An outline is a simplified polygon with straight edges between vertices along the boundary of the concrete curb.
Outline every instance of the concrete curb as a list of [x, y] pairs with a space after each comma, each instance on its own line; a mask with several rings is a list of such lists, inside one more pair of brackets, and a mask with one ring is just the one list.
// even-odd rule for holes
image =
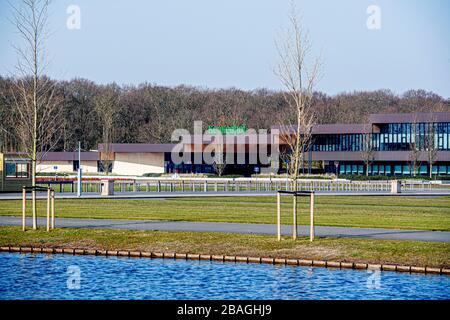
[[33, 253], [83, 255], [113, 256], [117, 256], [133, 258], [158, 258], [167, 259], [200, 260], [242, 263], [250, 263], [280, 265], [320, 267], [334, 269], [344, 269], [367, 270], [403, 272], [429, 274], [445, 275], [450, 276], [450, 269], [445, 268], [425, 267], [397, 265], [386, 265], [359, 263], [315, 260], [293, 259], [262, 257], [230, 256], [226, 255], [209, 255], [203, 254], [160, 252], [130, 251], [122, 250], [118, 251], [114, 250], [90, 250], [71, 248], [26, 247], [8, 246], [1, 246], [0, 252], [23, 253]]

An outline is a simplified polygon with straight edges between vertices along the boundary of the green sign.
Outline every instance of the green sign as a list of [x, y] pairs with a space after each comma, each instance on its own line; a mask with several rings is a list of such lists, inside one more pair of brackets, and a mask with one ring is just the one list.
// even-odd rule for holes
[[216, 126], [210, 125], [207, 130], [208, 134], [220, 134], [218, 133], [225, 134], [242, 134], [246, 133], [247, 129], [247, 125], [233, 126]]

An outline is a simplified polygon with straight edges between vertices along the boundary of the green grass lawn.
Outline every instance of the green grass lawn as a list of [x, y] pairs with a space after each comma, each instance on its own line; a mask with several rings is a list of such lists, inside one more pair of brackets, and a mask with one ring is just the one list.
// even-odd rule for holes
[[169, 232], [90, 229], [56, 229], [48, 233], [42, 229], [35, 231], [30, 230], [23, 232], [17, 227], [0, 227], [0, 246], [23, 246], [90, 249], [105, 250], [119, 250], [206, 254], [233, 255], [263, 257], [289, 258], [349, 262], [359, 262], [379, 264], [393, 264], [438, 267], [450, 267], [450, 244], [407, 241], [320, 238], [311, 243], [308, 239], [304, 238], [294, 241], [286, 237], [280, 242], [276, 241], [273, 236], [207, 233]]
[[[183, 198], [160, 200], [67, 199], [56, 199], [56, 217], [85, 218], [140, 219], [154, 220], [226, 222], [251, 223], [276, 223], [276, 201], [274, 195], [265, 197], [225, 197]], [[450, 231], [450, 197], [382, 197], [350, 196], [324, 197], [317, 196], [316, 201], [316, 225], [331, 226], [370, 227], [431, 230]], [[0, 205], [0, 216], [21, 216], [21, 201], [13, 200], [1, 200]], [[298, 213], [299, 224], [309, 224], [309, 198], [299, 198]], [[292, 220], [292, 197], [283, 195], [282, 216], [282, 223], [289, 224]], [[39, 216], [44, 216], [46, 211], [46, 201], [41, 199], [38, 203]]]

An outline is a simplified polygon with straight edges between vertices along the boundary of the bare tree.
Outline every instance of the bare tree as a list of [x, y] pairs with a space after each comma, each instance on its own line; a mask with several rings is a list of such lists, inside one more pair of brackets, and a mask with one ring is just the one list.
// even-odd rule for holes
[[373, 135], [371, 132], [367, 132], [362, 135], [363, 142], [362, 140], [362, 150], [360, 153], [365, 166], [365, 171], [367, 177], [369, 174], [369, 169], [370, 165], [374, 162], [375, 150], [373, 143]]
[[213, 167], [218, 176], [221, 177], [225, 171], [226, 165], [227, 167], [227, 162], [225, 154], [223, 151], [216, 151], [218, 152], [214, 153], [214, 158]]
[[432, 171], [433, 165], [436, 160], [437, 156], [437, 150], [435, 142], [435, 139], [436, 135], [434, 123], [433, 124], [432, 122], [427, 125], [428, 129], [426, 135], [425, 133], [424, 142], [424, 149], [426, 152], [427, 160], [429, 168], [429, 174], [430, 180], [432, 177]]
[[311, 105], [314, 88], [320, 77], [321, 65], [320, 59], [314, 57], [311, 62], [312, 48], [308, 32], [303, 28], [298, 17], [294, 3], [292, 2], [289, 17], [289, 27], [285, 32], [276, 42], [276, 46], [280, 60], [275, 72], [284, 87], [283, 93], [287, 108], [282, 113], [280, 121], [281, 122], [280, 143], [288, 146], [289, 151], [285, 153], [286, 157], [289, 162], [289, 174], [293, 184], [298, 177], [301, 164], [304, 162], [304, 155], [310, 146], [312, 138], [312, 130], [316, 120], [316, 115]]
[[415, 112], [411, 123], [411, 131], [410, 140], [408, 143], [409, 149], [408, 160], [410, 172], [413, 177], [415, 177], [421, 165], [420, 159], [419, 159], [421, 151], [420, 150], [420, 135], [418, 131], [417, 124], [417, 115]]
[[218, 176], [222, 176], [224, 172], [227, 165], [226, 159], [226, 155], [223, 144], [219, 145], [216, 145], [215, 148], [214, 152], [213, 163], [212, 165], [215, 171]]
[[[53, 148], [59, 139], [58, 134], [61, 124], [60, 117], [62, 109], [55, 94], [56, 88], [55, 82], [45, 76], [47, 62], [44, 44], [48, 36], [48, 9], [50, 4], [50, 0], [22, 0], [16, 4], [9, 3], [12, 10], [12, 22], [23, 43], [14, 45], [18, 58], [13, 84], [15, 88], [11, 92], [13, 99], [13, 106], [17, 114], [17, 125], [15, 129], [22, 149], [31, 160], [31, 174], [32, 186], [36, 186], [36, 172], [37, 164], [45, 153]], [[35, 191], [32, 191], [32, 200], [33, 229], [37, 229], [36, 200]]]
[[115, 137], [115, 128], [117, 119], [119, 112], [118, 103], [119, 105], [119, 91], [118, 87], [114, 85], [106, 86], [104, 93], [96, 97], [94, 101], [95, 109], [102, 125], [102, 135], [103, 149], [101, 155], [101, 164], [106, 175], [109, 175], [109, 171], [113, 160], [112, 156], [113, 152], [112, 147]]

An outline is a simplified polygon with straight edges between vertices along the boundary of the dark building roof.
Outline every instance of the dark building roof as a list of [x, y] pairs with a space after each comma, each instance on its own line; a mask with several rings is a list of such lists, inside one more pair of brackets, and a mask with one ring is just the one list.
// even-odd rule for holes
[[313, 134], [350, 134], [363, 133], [370, 132], [371, 127], [369, 125], [363, 124], [320, 124], [322, 125], [317, 125], [313, 127]]
[[[37, 157], [41, 159], [41, 161], [73, 161], [78, 160], [78, 152], [48, 152], [46, 153]], [[81, 159], [81, 161], [95, 161], [99, 160], [99, 156], [98, 152], [82, 152], [80, 153]]]
[[[319, 124], [314, 126], [312, 130], [313, 134], [353, 134], [370, 132], [371, 126], [364, 124]], [[277, 129], [282, 133], [296, 133], [296, 125], [288, 126], [282, 126], [278, 125], [270, 127], [272, 130]]]
[[[374, 114], [369, 115], [369, 124], [318, 124], [313, 127], [312, 134], [347, 134], [366, 133], [370, 132], [373, 124], [402, 123], [440, 122], [450, 122], [450, 112], [436, 112], [432, 113], [396, 113]], [[271, 127], [272, 130], [277, 129], [285, 133], [296, 133], [296, 125], [286, 126], [275, 125]]]
[[[253, 134], [255, 135], [246, 134], [226, 134], [222, 135], [224, 144], [230, 143], [239, 144], [255, 144], [262, 143], [263, 141], [267, 144], [270, 144], [272, 140], [270, 133], [261, 135]], [[182, 137], [182, 144], [193, 144], [199, 142], [204, 144], [211, 143], [215, 141], [215, 135], [207, 134], [202, 135], [186, 135]]]
[[369, 115], [369, 123], [374, 124], [397, 123], [404, 123], [443, 122], [450, 122], [450, 112], [432, 112], [428, 113], [396, 113], [374, 114]]
[[[175, 145], [176, 144], [147, 144], [133, 143], [129, 144], [115, 143], [111, 144], [111, 148], [110, 152], [123, 153], [158, 153], [171, 152]], [[105, 148], [105, 144], [99, 144], [98, 146], [99, 152], [104, 152]]]

